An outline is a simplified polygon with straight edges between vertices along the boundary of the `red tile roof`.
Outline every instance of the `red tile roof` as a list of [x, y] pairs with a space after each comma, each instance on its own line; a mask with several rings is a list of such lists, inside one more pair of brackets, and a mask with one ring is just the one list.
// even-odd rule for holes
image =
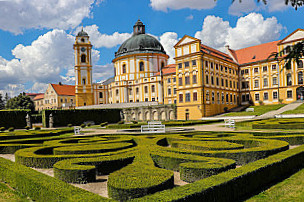
[[207, 54], [220, 58], [227, 61], [232, 62], [234, 63], [233, 59], [227, 54], [212, 48], [203, 44], [201, 44], [201, 51]]
[[267, 43], [241, 49], [237, 50], [230, 50], [233, 55], [235, 55], [235, 59], [237, 60], [239, 64], [245, 64], [249, 63], [256, 62], [268, 59], [269, 55], [272, 53], [277, 51], [277, 44], [281, 41], [275, 41]]
[[[163, 75], [174, 74], [175, 74], [176, 70], [176, 64], [170, 64], [166, 66], [162, 69], [162, 71]], [[160, 75], [160, 72], [159, 72], [155, 74], [155, 76]]]
[[66, 95], [75, 96], [75, 86], [73, 85], [56, 84], [51, 84], [54, 89], [58, 95]]
[[39, 94], [35, 96], [33, 100], [39, 100], [44, 98], [44, 94]]

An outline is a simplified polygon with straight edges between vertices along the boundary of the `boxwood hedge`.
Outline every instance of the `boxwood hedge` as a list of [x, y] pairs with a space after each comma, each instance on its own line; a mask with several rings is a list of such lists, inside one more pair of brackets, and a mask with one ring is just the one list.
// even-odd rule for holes
[[31, 111], [29, 110], [0, 110], [0, 118], [1, 116], [0, 123], [0, 128], [3, 127], [4, 127], [7, 129], [11, 127], [13, 127], [17, 129], [23, 129], [26, 125], [26, 121], [25, 117], [28, 116], [26, 115], [31, 113]]

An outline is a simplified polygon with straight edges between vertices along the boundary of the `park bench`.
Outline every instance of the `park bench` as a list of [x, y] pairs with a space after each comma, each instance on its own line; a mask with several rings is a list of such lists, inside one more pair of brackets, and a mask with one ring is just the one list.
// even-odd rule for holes
[[235, 128], [235, 120], [231, 119], [225, 119], [225, 127], [231, 128]]
[[254, 112], [254, 108], [248, 108], [247, 107], [246, 112]]
[[79, 126], [74, 126], [74, 134], [77, 135], [81, 135], [82, 134], [81, 131], [81, 127]]
[[141, 128], [141, 133], [165, 133], [165, 125], [161, 124], [161, 122], [159, 121], [151, 121], [153, 122], [148, 122], [148, 125], [142, 125]]

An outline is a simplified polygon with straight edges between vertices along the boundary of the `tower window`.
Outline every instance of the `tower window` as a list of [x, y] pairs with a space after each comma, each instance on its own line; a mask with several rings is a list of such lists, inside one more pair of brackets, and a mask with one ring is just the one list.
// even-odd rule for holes
[[87, 84], [86, 83], [86, 79], [84, 77], [82, 80], [83, 85]]
[[165, 63], [163, 62], [161, 62], [161, 68], [164, 68], [165, 67]]
[[124, 63], [122, 67], [123, 71], [123, 74], [127, 73], [126, 72], [126, 65]]
[[81, 62], [84, 63], [86, 62], [86, 55], [82, 54], [84, 55], [81, 55]]
[[85, 42], [85, 39], [83, 38], [81, 38], [81, 42]]
[[141, 62], [139, 64], [139, 69], [140, 71], [144, 71], [144, 64], [145, 63]]
[[155, 85], [152, 85], [151, 88], [152, 92], [155, 92]]
[[103, 93], [101, 92], [99, 92], [99, 98], [103, 98]]

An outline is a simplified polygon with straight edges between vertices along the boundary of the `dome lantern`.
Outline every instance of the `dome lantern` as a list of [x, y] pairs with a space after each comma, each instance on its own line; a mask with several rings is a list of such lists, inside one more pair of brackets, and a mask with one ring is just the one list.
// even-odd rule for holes
[[139, 18], [138, 20], [133, 27], [133, 35], [145, 34], [145, 26], [140, 20]]

